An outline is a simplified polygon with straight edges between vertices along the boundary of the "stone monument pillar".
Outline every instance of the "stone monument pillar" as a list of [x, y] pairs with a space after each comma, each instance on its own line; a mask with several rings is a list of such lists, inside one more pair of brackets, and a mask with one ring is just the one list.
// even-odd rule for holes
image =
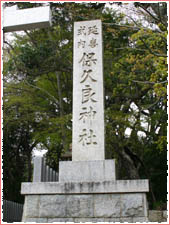
[[72, 160], [75, 161], [102, 160], [104, 160], [104, 156], [105, 152], [104, 147], [104, 104], [103, 81], [103, 59], [102, 36], [102, 29], [100, 20], [96, 20], [94, 21], [76, 22], [74, 26], [74, 51], [73, 84], [73, 136], [72, 141], [73, 145], [72, 152]]
[[115, 171], [115, 160], [105, 160], [104, 153], [105, 153], [104, 144], [104, 113], [103, 74], [102, 49], [102, 26], [100, 20], [76, 22], [74, 26], [74, 52], [73, 97], [73, 122], [72, 161], [64, 161], [59, 163], [59, 182], [22, 183], [21, 193], [25, 195], [25, 201], [23, 218], [23, 222], [42, 222], [46, 223], [57, 222], [128, 222], [132, 223], [141, 222], [148, 222], [148, 214], [146, 194], [149, 190], [149, 185], [148, 180], [116, 180]]
[[102, 25], [100, 20], [75, 22], [74, 27], [74, 45], [73, 78], [73, 124], [72, 147], [72, 162], [60, 162], [60, 181], [88, 181], [115, 180], [115, 160], [105, 160], [104, 115], [104, 102], [103, 79], [103, 58], [102, 35]]

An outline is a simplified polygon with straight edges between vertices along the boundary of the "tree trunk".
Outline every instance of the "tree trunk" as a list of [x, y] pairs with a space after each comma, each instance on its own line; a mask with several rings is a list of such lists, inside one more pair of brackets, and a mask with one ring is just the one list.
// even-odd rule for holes
[[123, 164], [126, 169], [127, 172], [129, 176], [129, 179], [137, 179], [141, 178], [139, 176], [138, 170], [135, 166], [134, 162], [133, 161], [127, 153], [123, 150], [121, 151], [120, 152], [121, 157], [124, 162], [124, 164]]
[[[57, 81], [58, 93], [59, 101], [60, 115], [61, 119], [64, 115], [63, 102], [61, 90], [60, 77], [58, 72], [56, 72]], [[61, 123], [62, 138], [63, 142], [63, 148], [66, 149], [66, 137], [63, 123]]]

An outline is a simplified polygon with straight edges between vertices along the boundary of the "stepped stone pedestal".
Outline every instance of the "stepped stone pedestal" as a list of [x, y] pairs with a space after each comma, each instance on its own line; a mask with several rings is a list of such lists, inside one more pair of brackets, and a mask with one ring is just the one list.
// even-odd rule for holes
[[49, 223], [54, 222], [93, 222], [91, 223], [100, 222], [127, 222], [131, 223], [142, 222], [148, 222], [148, 212], [146, 194], [149, 190], [148, 180], [116, 180], [115, 175], [115, 160], [101, 160], [97, 161], [79, 162], [60, 162], [59, 178], [59, 182], [48, 182], [22, 183], [21, 193], [25, 195], [25, 200], [23, 218], [23, 222]]

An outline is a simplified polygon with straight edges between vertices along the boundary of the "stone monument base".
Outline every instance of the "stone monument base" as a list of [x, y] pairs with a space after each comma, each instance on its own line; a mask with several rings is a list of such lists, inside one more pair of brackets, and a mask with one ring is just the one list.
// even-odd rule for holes
[[148, 180], [116, 180], [115, 173], [115, 160], [97, 160], [95, 161], [79, 161], [61, 162], [59, 166], [59, 182], [44, 182], [22, 183], [21, 193], [25, 196], [25, 200], [23, 216], [23, 222], [49, 223], [54, 222], [73, 222], [77, 223], [84, 222], [128, 222], [132, 223], [141, 222], [148, 222], [148, 214], [146, 194], [149, 190], [149, 185]]
[[116, 180], [115, 173], [116, 175], [115, 168], [115, 160], [111, 159], [113, 160], [105, 160], [85, 161], [64, 161], [59, 163], [59, 181], [62, 182], [88, 182], [93, 181], [91, 182], [110, 180]]
[[148, 214], [146, 194], [149, 191], [148, 180], [115, 180], [113, 181], [89, 182], [48, 182], [22, 183], [21, 193], [25, 195], [25, 200], [23, 218], [23, 222], [49, 223], [56, 222], [73, 222], [77, 223], [84, 222], [90, 222], [94, 223], [101, 222], [127, 222], [131, 223], [142, 222], [148, 222]]

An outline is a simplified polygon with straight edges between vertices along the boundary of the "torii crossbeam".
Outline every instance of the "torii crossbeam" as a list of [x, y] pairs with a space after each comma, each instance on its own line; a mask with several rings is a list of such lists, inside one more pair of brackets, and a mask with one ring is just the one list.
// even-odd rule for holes
[[3, 26], [3, 31], [6, 32], [12, 32], [17, 31], [34, 29], [39, 28], [45, 28], [50, 26], [51, 24], [51, 13], [49, 5], [44, 7], [38, 7], [26, 9], [22, 9], [18, 10], [18, 9], [11, 10], [7, 8], [4, 9]]

